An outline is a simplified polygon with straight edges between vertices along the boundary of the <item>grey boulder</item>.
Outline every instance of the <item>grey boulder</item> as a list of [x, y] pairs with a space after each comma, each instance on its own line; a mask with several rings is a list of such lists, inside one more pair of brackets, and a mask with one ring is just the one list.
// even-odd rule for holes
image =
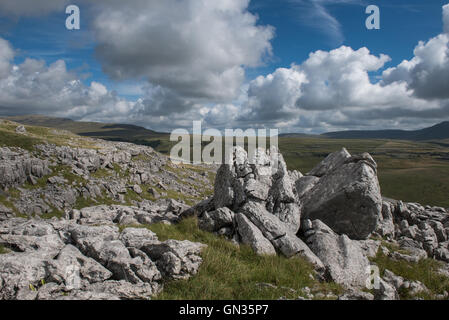
[[322, 222], [318, 220], [312, 221], [313, 232], [310, 230], [305, 233], [310, 235], [307, 237], [306, 242], [312, 251], [323, 263], [326, 267], [332, 280], [348, 288], [361, 288], [365, 286], [370, 270], [370, 264], [361, 247], [357, 242], [350, 239], [345, 235], [338, 235]]
[[191, 242], [186, 240], [182, 241], [172, 240], [168, 240], [164, 242], [144, 245], [141, 249], [144, 252], [150, 257], [152, 261], [155, 261], [158, 268], [165, 278], [178, 280], [181, 279], [187, 279], [192, 275], [196, 274], [202, 262], [202, 259], [200, 255], [202, 250], [207, 246], [203, 244]]
[[[342, 161], [341, 156], [328, 157], [325, 164], [318, 165], [327, 169], [323, 169], [315, 170], [324, 174], [319, 181], [303, 198], [303, 217], [312, 220], [318, 219], [322, 221], [338, 234], [346, 234], [350, 239], [362, 240], [367, 238], [376, 228], [381, 214], [382, 202], [376, 168], [376, 164], [369, 154], [363, 154], [362, 156], [344, 157], [346, 161]], [[330, 161], [336, 159], [334, 164]]]

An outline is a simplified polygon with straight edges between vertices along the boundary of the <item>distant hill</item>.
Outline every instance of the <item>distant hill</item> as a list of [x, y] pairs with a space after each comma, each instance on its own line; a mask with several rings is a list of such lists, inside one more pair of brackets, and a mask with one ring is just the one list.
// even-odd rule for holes
[[283, 134], [280, 134], [279, 137], [282, 138], [305, 138], [316, 137], [320, 137], [319, 135], [315, 135], [302, 133], [287, 133]]
[[133, 142], [137, 144], [148, 145], [156, 148], [168, 140], [169, 135], [166, 133], [161, 133], [138, 126], [126, 124], [119, 124], [92, 122], [75, 121], [67, 118], [60, 118], [37, 115], [26, 115], [24, 116], [20, 116], [2, 117], [6, 119], [27, 125], [47, 127], [67, 130], [79, 135], [113, 141]]
[[449, 121], [446, 121], [427, 128], [412, 131], [402, 130], [359, 130], [332, 132], [323, 134], [324, 137], [338, 139], [383, 139], [406, 140], [416, 141], [437, 140], [449, 139]]
[[[27, 125], [40, 126], [67, 130], [80, 135], [114, 141], [122, 141], [151, 146], [157, 150], [164, 153], [168, 153], [170, 144], [168, 133], [161, 133], [138, 126], [126, 124], [120, 124], [76, 121], [65, 118], [59, 118], [36, 115], [26, 115], [22, 116], [2, 117], [6, 119]], [[320, 135], [315, 135], [300, 133], [286, 133], [279, 136], [281, 138], [320, 138], [343, 139], [375, 139], [398, 140], [423, 141], [438, 140], [438, 143], [444, 146], [449, 146], [449, 120], [427, 128], [412, 131], [402, 130], [354, 130], [324, 133]]]

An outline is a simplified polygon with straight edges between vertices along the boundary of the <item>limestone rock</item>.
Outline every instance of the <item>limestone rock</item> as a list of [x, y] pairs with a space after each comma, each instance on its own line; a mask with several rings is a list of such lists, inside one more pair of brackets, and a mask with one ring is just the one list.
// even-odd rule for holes
[[328, 270], [332, 280], [349, 288], [361, 288], [365, 286], [367, 277], [369, 274], [369, 268], [370, 264], [368, 260], [360, 246], [357, 242], [350, 239], [345, 235], [338, 235], [322, 222], [318, 220], [312, 221], [314, 233], [306, 239], [306, 241], [313, 253], [321, 260]]
[[266, 255], [275, 255], [276, 251], [271, 242], [264, 237], [262, 233], [244, 214], [238, 213], [235, 217], [236, 219], [237, 229], [241, 239], [241, 242], [250, 246], [257, 254]]
[[151, 244], [159, 241], [155, 233], [145, 228], [126, 228], [121, 232], [119, 239], [124, 243], [127, 248], [131, 247], [139, 249], [147, 244]]
[[234, 212], [225, 207], [224, 208], [220, 208], [211, 212], [206, 212], [202, 214], [199, 218], [199, 227], [206, 231], [212, 232], [216, 232], [222, 228], [229, 227], [233, 226], [234, 216]]
[[140, 249], [145, 252], [152, 260], [156, 262], [158, 268], [165, 278], [174, 279], [186, 279], [197, 273], [203, 259], [200, 256], [201, 251], [207, 246], [200, 243], [194, 243], [186, 240], [184, 241], [168, 240], [160, 243], [146, 244]]
[[[347, 158], [346, 152], [341, 152], [336, 155], [330, 155], [321, 166], [327, 168], [332, 168], [328, 170], [318, 170], [324, 174], [313, 189], [309, 191], [303, 199], [303, 218], [314, 220], [318, 219], [322, 221], [338, 234], [346, 234], [350, 239], [362, 240], [367, 238], [375, 229], [381, 214], [382, 200], [380, 193], [380, 189], [377, 177], [374, 161], [367, 153], [360, 157], [353, 157]], [[345, 161], [341, 160], [341, 154], [344, 154]], [[335, 163], [331, 161], [335, 159]]]

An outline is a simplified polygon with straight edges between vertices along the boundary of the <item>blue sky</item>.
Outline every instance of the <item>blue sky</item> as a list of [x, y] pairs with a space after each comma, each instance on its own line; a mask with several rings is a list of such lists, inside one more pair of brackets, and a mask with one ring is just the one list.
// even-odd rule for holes
[[[267, 1], [253, 1], [249, 10], [259, 15], [261, 23], [272, 25], [276, 27], [276, 36], [273, 42], [275, 58], [266, 68], [255, 71], [269, 73], [280, 67], [287, 67], [292, 63], [298, 63], [306, 59], [310, 52], [318, 50], [330, 50], [345, 44], [354, 48], [367, 47], [375, 54], [386, 53], [392, 58], [390, 65], [395, 65], [406, 59], [410, 59], [413, 55], [413, 50], [419, 40], [428, 39], [442, 31], [441, 8], [448, 0], [401, 0], [361, 1], [354, 4], [345, 4], [337, 3], [326, 7], [329, 12], [341, 25], [342, 42], [336, 38], [334, 33], [322, 29], [327, 29], [325, 21], [319, 20], [312, 23], [303, 18], [310, 12], [305, 8], [295, 1], [265, 0]], [[366, 30], [365, 25], [365, 19], [369, 16], [364, 13], [368, 4], [377, 4], [381, 11], [381, 30]]]
[[[330, 50], [345, 44], [354, 48], [367, 47], [375, 54], [386, 53], [392, 58], [390, 65], [395, 65], [406, 59], [410, 59], [418, 40], [427, 39], [442, 31], [441, 8], [447, 0], [440, 1], [404, 0], [362, 1], [352, 4], [337, 3], [326, 6], [329, 13], [340, 23], [342, 39], [337, 38], [333, 32], [327, 31], [326, 20], [308, 21], [304, 18], [311, 12], [300, 1], [288, 0], [259, 0], [250, 2], [249, 11], [259, 16], [258, 24], [275, 26], [276, 30], [275, 37], [272, 42], [274, 56], [267, 60], [265, 66], [246, 70], [248, 79], [273, 72], [280, 67], [288, 67], [293, 63], [299, 63], [307, 59], [309, 53], [318, 50]], [[27, 17], [2, 19], [1, 28], [1, 35], [12, 43], [21, 53], [15, 58], [18, 64], [27, 57], [42, 59], [50, 63], [63, 58], [70, 69], [80, 70], [91, 75], [86, 81], [99, 80], [112, 88], [123, 89], [138, 84], [138, 82], [115, 83], [102, 73], [101, 64], [95, 57], [95, 40], [88, 25], [82, 27], [80, 31], [69, 31], [64, 28], [66, 15], [60, 12], [44, 17]], [[381, 30], [366, 30], [365, 25], [365, 9], [368, 4], [377, 4], [381, 11]], [[78, 3], [82, 14], [87, 13], [84, 3]], [[88, 19], [82, 19], [82, 23], [88, 23]]]
[[[192, 25], [186, 16], [178, 17], [175, 12], [179, 2], [171, 1], [171, 11], [159, 4], [142, 4], [141, 0], [129, 1], [129, 26], [106, 16], [123, 12], [124, 8], [120, 1], [107, 2], [82, 0], [69, 2], [80, 6], [81, 14], [81, 30], [70, 31], [65, 28], [65, 6], [52, 7], [49, 0], [41, 0], [43, 9], [30, 12], [21, 7], [34, 2], [5, 0], [0, 6], [0, 38], [5, 39], [15, 54], [9, 65], [21, 66], [26, 59], [45, 62], [45, 68], [62, 59], [66, 65], [61, 81], [79, 80], [82, 85], [74, 98], [67, 102], [72, 108], [62, 108], [39, 106], [23, 106], [23, 112], [65, 115], [82, 120], [119, 121], [144, 125], [166, 131], [175, 125], [187, 126], [185, 119], [199, 119], [219, 127], [231, 122], [237, 125], [276, 126], [289, 131], [319, 132], [335, 129], [394, 127], [413, 128], [432, 123], [435, 119], [425, 114], [423, 98], [432, 102], [430, 110], [438, 109], [445, 116], [447, 96], [438, 93], [439, 106], [435, 102], [437, 97], [419, 96], [420, 88], [414, 88], [413, 70], [407, 68], [408, 76], [394, 81], [381, 78], [387, 68], [395, 68], [391, 78], [403, 71], [398, 65], [404, 60], [417, 61], [414, 50], [420, 40], [426, 42], [443, 32], [442, 7], [449, 1], [431, 0], [386, 1], [340, 0], [261, 0], [248, 2], [244, 0], [221, 0], [225, 9], [210, 7], [199, 0], [187, 0], [183, 10], [192, 9], [191, 19], [195, 19], [195, 10], [207, 12], [197, 20], [205, 19], [201, 30], [185, 36], [193, 43], [205, 41], [200, 49], [175, 42], [177, 38], [157, 36], [157, 32], [151, 32], [151, 11], [160, 11], [162, 30], [176, 29], [178, 25]], [[319, 50], [330, 54], [329, 61], [344, 47], [352, 48], [347, 58], [360, 57], [356, 50], [366, 46], [370, 52], [361, 54], [366, 58], [379, 57], [375, 67], [363, 66], [350, 72], [368, 74], [372, 84], [385, 82], [384, 90], [396, 100], [378, 102], [383, 105], [377, 114], [385, 113], [384, 103], [392, 112], [408, 108], [405, 104], [413, 104], [414, 118], [399, 116], [395, 119], [379, 118], [376, 123], [349, 121], [349, 117], [360, 115], [369, 103], [352, 99], [355, 93], [342, 86], [342, 79], [319, 78], [319, 83], [310, 83], [310, 79], [321, 73], [319, 68], [306, 66], [309, 55]], [[308, 96], [325, 82], [331, 96], [342, 98], [338, 106], [317, 106], [318, 110], [312, 110], [321, 97]], [[367, 30], [365, 26], [365, 7], [370, 4], [378, 5], [381, 13], [381, 30]], [[168, 48], [181, 48], [192, 53], [192, 57], [169, 55], [174, 68], [154, 59], [164, 55]], [[134, 27], [136, 31], [135, 43], [152, 52], [148, 57], [132, 50], [124, 38]], [[105, 87], [95, 87], [104, 95], [93, 102], [80, 101], [80, 97], [92, 91], [92, 81]], [[12, 113], [14, 101], [0, 98], [0, 113]], [[135, 3], [136, 15], [148, 9], [147, 23], [133, 22], [132, 10]], [[314, 114], [322, 111], [337, 114], [339, 122], [327, 121]], [[222, 32], [228, 37], [229, 46], [237, 50], [231, 53], [225, 41], [216, 43], [203, 40], [220, 37]], [[279, 95], [282, 101], [268, 101], [261, 93], [274, 90], [270, 99]], [[392, 84], [398, 87], [401, 80], [406, 87], [401, 96], [393, 91]], [[103, 104], [119, 113], [109, 115], [104, 108], [89, 103]], [[122, 26], [115, 40], [111, 32], [113, 24]], [[203, 63], [195, 60], [195, 55], [206, 60], [210, 58], [211, 62]], [[297, 92], [282, 92], [286, 87], [294, 87]], [[377, 87], [358, 88], [376, 93]], [[248, 23], [245, 14], [259, 19]], [[220, 49], [227, 50], [227, 56], [217, 58], [221, 53]], [[211, 45], [218, 53], [205, 53]], [[236, 40], [241, 22], [242, 39]], [[276, 109], [276, 114], [268, 115], [269, 108]], [[211, 74], [197, 75], [209, 68]], [[391, 59], [380, 59], [381, 54], [387, 54]], [[181, 82], [169, 75], [187, 79]], [[204, 89], [215, 80], [216, 86]], [[202, 31], [209, 26], [216, 31]], [[133, 66], [133, 59], [142, 64]], [[264, 78], [256, 84], [256, 77]], [[194, 88], [195, 82], [202, 88]], [[291, 93], [291, 99], [283, 99]]]

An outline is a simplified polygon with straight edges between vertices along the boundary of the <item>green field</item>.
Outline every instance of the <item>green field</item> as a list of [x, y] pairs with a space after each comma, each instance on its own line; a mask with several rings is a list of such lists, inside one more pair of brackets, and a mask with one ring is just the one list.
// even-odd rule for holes
[[[334, 139], [318, 137], [280, 137], [279, 146], [290, 170], [296, 169], [305, 174], [321, 161], [330, 153], [346, 147], [351, 154], [369, 152], [378, 163], [378, 174], [383, 196], [410, 202], [418, 202], [422, 204], [449, 207], [449, 140], [443, 140], [424, 142], [402, 141], [398, 140], [340, 139]], [[177, 142], [170, 142], [168, 134], [154, 132], [140, 127], [89, 122], [78, 122], [70, 120], [37, 116], [14, 117], [14, 120], [22, 123], [69, 130], [80, 135], [118, 141], [126, 141], [151, 146], [161, 153], [169, 154], [171, 147]], [[12, 146], [17, 145], [30, 150], [34, 144], [43, 142], [37, 137], [33, 138], [12, 134], [4, 129], [0, 134], [0, 144]], [[35, 126], [32, 130], [38, 130]]]
[[379, 179], [383, 196], [410, 202], [418, 202], [422, 204], [449, 207], [449, 148], [440, 142], [417, 142], [392, 140], [345, 140], [318, 138], [281, 138], [279, 144], [289, 169], [295, 169], [307, 173], [328, 154], [344, 147], [352, 154], [356, 153], [369, 152], [377, 162]]

